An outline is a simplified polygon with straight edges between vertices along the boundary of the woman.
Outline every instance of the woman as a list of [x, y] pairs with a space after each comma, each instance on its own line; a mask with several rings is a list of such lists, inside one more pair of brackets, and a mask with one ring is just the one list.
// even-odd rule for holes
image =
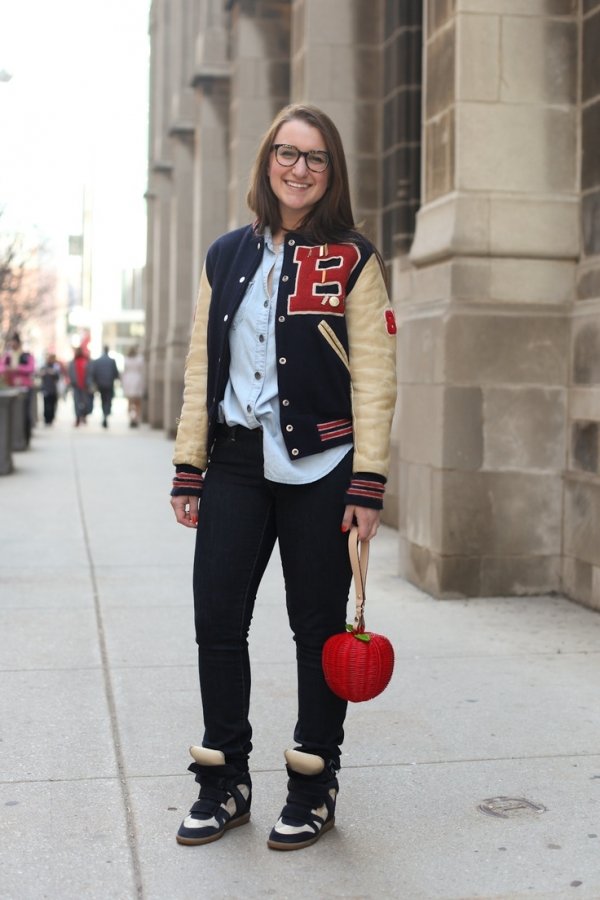
[[346, 704], [326, 687], [321, 664], [322, 646], [330, 635], [344, 631], [350, 579], [346, 532], [356, 520], [361, 540], [370, 540], [377, 532], [389, 460], [389, 438], [395, 398], [395, 326], [376, 250], [354, 227], [344, 152], [337, 128], [321, 110], [296, 104], [281, 111], [262, 140], [251, 178], [248, 203], [256, 222], [221, 237], [209, 249], [203, 271], [185, 376], [184, 399], [174, 453], [176, 470], [171, 501], [178, 523], [197, 529], [194, 571], [194, 595], [200, 681], [205, 729], [202, 746], [189, 748], [201, 794], [176, 835], [181, 844], [202, 844], [221, 838], [225, 830], [248, 822], [251, 804], [248, 634], [256, 593], [275, 542], [279, 542], [289, 618], [297, 648], [298, 718], [294, 733], [295, 749], [285, 751], [289, 796], [267, 842], [272, 849], [293, 850], [312, 844], [333, 825]]
[[141, 417], [142, 398], [144, 394], [145, 376], [145, 366], [144, 359], [137, 346], [133, 346], [128, 352], [124, 362], [123, 373], [121, 381], [124, 394], [128, 401], [128, 411], [130, 422], [130, 427], [138, 427]]

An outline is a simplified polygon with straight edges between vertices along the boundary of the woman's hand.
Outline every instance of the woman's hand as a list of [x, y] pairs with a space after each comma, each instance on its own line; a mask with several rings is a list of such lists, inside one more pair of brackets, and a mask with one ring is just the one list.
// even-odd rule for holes
[[170, 500], [177, 522], [182, 525], [189, 528], [197, 528], [198, 518], [199, 498], [195, 496], [173, 496]]
[[380, 522], [380, 511], [370, 508], [353, 505], [349, 505], [345, 507], [345, 511], [342, 523], [342, 531], [348, 532], [356, 520], [358, 531], [359, 540], [364, 541], [369, 541], [376, 535]]

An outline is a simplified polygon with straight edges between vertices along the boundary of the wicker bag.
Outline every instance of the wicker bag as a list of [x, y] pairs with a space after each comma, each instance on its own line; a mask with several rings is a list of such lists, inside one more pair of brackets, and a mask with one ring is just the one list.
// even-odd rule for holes
[[354, 625], [347, 624], [345, 633], [333, 635], [325, 642], [322, 655], [322, 663], [326, 682], [331, 690], [338, 696], [348, 701], [359, 702], [372, 699], [383, 691], [391, 679], [394, 663], [394, 651], [390, 642], [385, 636], [365, 631], [364, 613], [366, 576], [368, 564], [369, 544], [358, 540], [358, 529], [354, 526], [349, 533], [349, 551], [356, 596], [356, 612]]

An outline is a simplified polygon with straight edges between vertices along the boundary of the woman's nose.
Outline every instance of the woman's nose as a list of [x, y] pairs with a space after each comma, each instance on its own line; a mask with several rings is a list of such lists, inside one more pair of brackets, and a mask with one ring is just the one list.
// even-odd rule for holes
[[308, 171], [308, 167], [306, 163], [306, 160], [304, 156], [300, 155], [292, 168], [294, 172], [298, 172], [300, 174], [306, 174]]

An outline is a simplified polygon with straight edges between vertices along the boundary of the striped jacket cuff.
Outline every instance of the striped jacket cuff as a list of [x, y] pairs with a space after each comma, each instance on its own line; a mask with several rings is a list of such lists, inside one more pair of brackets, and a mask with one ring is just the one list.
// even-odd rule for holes
[[176, 472], [172, 482], [171, 496], [191, 496], [200, 497], [203, 489], [204, 477], [202, 471], [194, 466], [181, 464], [176, 466]]
[[372, 473], [354, 473], [349, 487], [345, 495], [345, 504], [367, 507], [375, 509], [382, 509], [386, 480], [384, 476]]

